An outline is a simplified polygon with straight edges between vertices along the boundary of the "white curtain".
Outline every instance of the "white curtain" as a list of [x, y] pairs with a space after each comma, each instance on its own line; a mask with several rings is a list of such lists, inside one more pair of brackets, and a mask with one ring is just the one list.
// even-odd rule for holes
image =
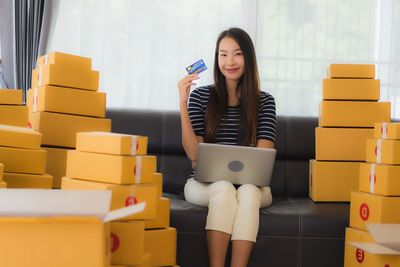
[[252, 7], [249, 0], [226, 0], [222, 1], [208, 0], [199, 1], [193, 0], [120, 0], [116, 1], [96, 0], [59, 0], [59, 6], [54, 10], [57, 14], [50, 33], [47, 51], [62, 51], [87, 56], [93, 58], [94, 68], [100, 71], [101, 83], [101, 89], [107, 92], [107, 105], [113, 107], [134, 107], [158, 109], [178, 109], [178, 96], [177, 83], [179, 79], [186, 75], [185, 68], [199, 59], [203, 58], [209, 69], [202, 75], [200, 84], [208, 84], [212, 82], [212, 73], [214, 46], [218, 35], [222, 30], [232, 26], [242, 27], [250, 32], [254, 32], [248, 25], [253, 20], [250, 16], [255, 17], [253, 12], [242, 12]]
[[255, 43], [263, 89], [276, 97], [278, 115], [318, 116], [318, 107], [321, 100], [322, 82], [329, 63], [377, 63], [377, 78], [381, 79], [381, 101], [392, 101], [392, 117], [400, 118], [400, 77], [399, 73], [400, 63], [400, 3], [395, 0], [204, 0], [119, 0], [115, 1], [95, 0], [57, 0], [59, 5], [54, 5], [52, 26], [46, 51], [62, 51], [93, 58], [93, 67], [101, 72], [101, 90], [107, 92], [107, 106], [112, 107], [132, 107], [158, 109], [178, 109], [177, 81], [185, 75], [185, 67], [203, 57], [209, 69], [202, 76], [200, 85], [212, 83], [213, 54], [216, 38], [221, 31], [232, 26], [240, 27], [248, 31]]

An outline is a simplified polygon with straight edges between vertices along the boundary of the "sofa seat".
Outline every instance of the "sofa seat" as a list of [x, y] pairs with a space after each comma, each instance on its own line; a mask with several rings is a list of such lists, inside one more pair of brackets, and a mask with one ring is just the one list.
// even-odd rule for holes
[[[258, 238], [249, 266], [267, 266], [267, 262], [274, 261], [274, 266], [317, 266], [321, 262], [327, 261], [324, 266], [343, 266], [343, 252], [344, 234], [343, 229], [348, 226], [349, 216], [349, 205], [345, 203], [315, 203], [309, 199], [303, 198], [291, 199], [278, 197], [273, 199], [273, 204], [269, 207], [260, 210], [260, 226]], [[194, 205], [185, 201], [182, 194], [175, 194], [167, 193], [163, 195], [171, 200], [171, 205], [171, 226], [176, 227], [178, 231], [178, 249], [179, 253], [178, 260], [182, 266], [207, 266], [208, 260], [206, 238], [204, 227], [207, 215], [207, 208]], [[338, 251], [339, 255], [330, 253], [332, 249]], [[191, 259], [198, 256], [196, 263]], [[327, 248], [325, 253], [321, 248]], [[263, 261], [266, 265], [259, 265]], [[319, 249], [313, 249], [315, 245]], [[301, 265], [296, 264], [302, 261]]]

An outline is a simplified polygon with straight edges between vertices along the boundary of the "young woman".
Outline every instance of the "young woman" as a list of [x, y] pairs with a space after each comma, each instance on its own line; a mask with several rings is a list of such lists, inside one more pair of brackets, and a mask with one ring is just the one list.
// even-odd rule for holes
[[[218, 143], [233, 145], [254, 146], [265, 148], [274, 148], [276, 129], [276, 121], [275, 102], [272, 96], [260, 90], [259, 79], [254, 47], [250, 37], [246, 32], [238, 28], [230, 28], [219, 35], [216, 45], [214, 67], [214, 85], [200, 87], [190, 92], [190, 88], [198, 78], [197, 74], [188, 75], [178, 82], [179, 91], [182, 134], [182, 141], [185, 151], [193, 166], [196, 162], [197, 147], [200, 142]], [[194, 204], [208, 207], [208, 213], [206, 225], [209, 255], [211, 267], [223, 267], [229, 242], [232, 239], [232, 256], [231, 263], [232, 267], [246, 266], [258, 233], [259, 223], [259, 208], [269, 206], [273, 200], [269, 186], [260, 188], [250, 184], [242, 185], [236, 188], [233, 184], [226, 181], [220, 181], [209, 184], [198, 182], [191, 177], [187, 182], [184, 190], [186, 200]]]

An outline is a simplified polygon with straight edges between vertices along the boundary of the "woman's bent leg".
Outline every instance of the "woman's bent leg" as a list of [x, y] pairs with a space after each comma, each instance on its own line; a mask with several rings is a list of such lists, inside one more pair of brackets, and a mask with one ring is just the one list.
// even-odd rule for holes
[[185, 186], [185, 197], [187, 201], [195, 204], [209, 207], [206, 226], [210, 264], [211, 267], [222, 267], [224, 266], [226, 254], [234, 221], [236, 216], [237, 205], [236, 194], [236, 190], [231, 183], [224, 181], [220, 181], [209, 184], [199, 183], [193, 179], [189, 179]]
[[231, 267], [243, 267], [247, 266], [249, 258], [257, 236], [259, 227], [259, 208], [267, 206], [271, 204], [272, 200], [270, 189], [265, 187], [261, 188], [261, 189], [253, 185], [246, 184], [239, 187], [237, 193], [238, 209], [233, 228], [232, 237], [232, 254]]

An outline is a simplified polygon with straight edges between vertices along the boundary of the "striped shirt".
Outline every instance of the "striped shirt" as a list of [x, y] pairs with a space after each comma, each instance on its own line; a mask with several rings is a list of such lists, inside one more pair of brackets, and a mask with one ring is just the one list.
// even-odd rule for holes
[[[275, 142], [276, 138], [276, 117], [275, 102], [274, 97], [265, 92], [261, 91], [260, 100], [260, 104], [258, 113], [257, 140], [262, 139], [270, 140], [270, 141]], [[189, 115], [194, 132], [198, 136], [205, 136], [205, 113], [208, 101], [210, 97], [210, 91], [213, 86], [205, 86], [194, 89], [190, 95], [188, 106]], [[231, 145], [236, 145], [238, 140], [241, 115], [241, 111], [240, 106], [236, 106], [232, 107], [228, 106], [223, 115], [220, 125], [218, 133], [216, 137], [216, 143]]]

